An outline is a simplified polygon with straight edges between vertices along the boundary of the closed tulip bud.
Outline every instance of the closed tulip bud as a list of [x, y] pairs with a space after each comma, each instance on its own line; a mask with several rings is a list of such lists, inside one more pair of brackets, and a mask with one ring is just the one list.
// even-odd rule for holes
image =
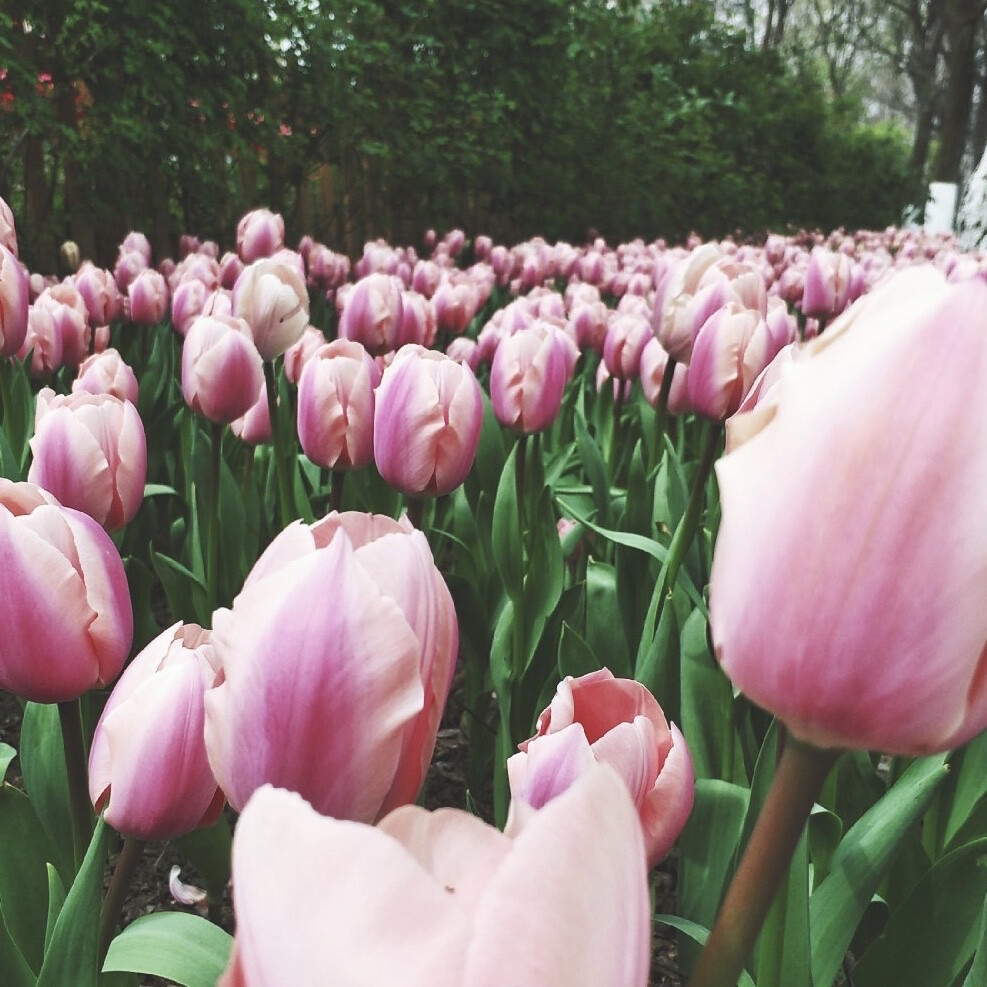
[[581, 349], [592, 349], [598, 353], [602, 353], [609, 320], [608, 315], [609, 311], [606, 306], [601, 300], [590, 302], [578, 303], [573, 306], [569, 319], [575, 333], [577, 343]]
[[694, 295], [700, 291], [703, 276], [722, 256], [719, 246], [714, 243], [706, 243], [694, 248], [691, 253], [670, 270], [663, 281], [660, 297], [655, 299], [653, 328], [655, 334], [667, 352], [679, 362], [689, 362], [693, 337], [702, 323], [696, 324], [696, 313], [688, 311]]
[[194, 624], [177, 624], [161, 633], [130, 663], [114, 688], [95, 728], [89, 758], [89, 791], [93, 806], [122, 835], [143, 840], [169, 840], [216, 821], [225, 800], [210, 769], [204, 743], [204, 698], [206, 690], [216, 685], [218, 677], [209, 632]]
[[123, 298], [111, 273], [86, 261], [75, 276], [74, 281], [87, 310], [90, 326], [105, 325], [121, 317], [123, 310]]
[[430, 813], [416, 806], [402, 807], [373, 827], [322, 817], [295, 794], [267, 787], [257, 792], [239, 820], [233, 847], [233, 885], [238, 924], [232, 956], [218, 987], [271, 987], [275, 984], [329, 983], [360, 987], [399, 983], [406, 987], [480, 987], [484, 985], [537, 985], [541, 987], [644, 987], [648, 982], [651, 936], [650, 907], [639, 825], [623, 785], [609, 768], [598, 766], [542, 811], [513, 839], [463, 810], [445, 809]]
[[458, 336], [451, 340], [446, 349], [446, 355], [457, 362], [467, 365], [475, 373], [480, 361], [480, 351], [476, 341], [464, 336]]
[[440, 353], [405, 346], [384, 373], [377, 391], [374, 418], [374, 457], [378, 470], [387, 482], [405, 494], [436, 496], [451, 492], [465, 480], [475, 459], [483, 417], [483, 404], [481, 390], [471, 370]]
[[398, 348], [402, 324], [403, 286], [397, 277], [381, 273], [372, 273], [359, 280], [346, 296], [339, 324], [339, 337], [359, 342], [374, 355]]
[[18, 355], [23, 359], [33, 349], [32, 373], [36, 375], [56, 369], [60, 366], [78, 367], [88, 353], [90, 334], [87, 311], [81, 296], [74, 286], [67, 284], [58, 284], [45, 289], [31, 307], [28, 316], [28, 331]]
[[401, 323], [397, 341], [398, 347], [408, 344], [418, 344], [428, 348], [435, 340], [437, 329], [435, 310], [431, 300], [414, 291], [407, 290], [402, 293], [402, 304]]
[[285, 227], [283, 217], [264, 208], [251, 211], [244, 215], [238, 223], [236, 240], [238, 256], [246, 265], [260, 259], [270, 257], [284, 246]]
[[248, 326], [242, 319], [219, 316], [212, 317], [202, 316], [195, 320], [183, 344], [181, 379], [182, 391], [186, 402], [192, 410], [215, 422], [230, 423], [246, 414], [256, 401], [258, 392], [263, 386], [263, 366]]
[[15, 258], [19, 257], [14, 214], [7, 202], [0, 196], [0, 246], [10, 252]]
[[169, 295], [167, 285], [163, 276], [155, 270], [148, 268], [139, 272], [127, 287], [129, 317], [132, 322], [142, 325], [154, 325], [164, 320], [168, 309]]
[[122, 256], [130, 253], [134, 253], [141, 257], [144, 262], [144, 266], [149, 266], [152, 258], [152, 248], [147, 236], [140, 232], [131, 230], [120, 244], [119, 253]]
[[565, 335], [552, 324], [537, 321], [529, 327], [503, 339], [494, 354], [490, 379], [490, 391], [493, 408], [498, 421], [517, 432], [528, 434], [547, 428], [554, 422], [559, 412], [568, 378], [569, 352]]
[[231, 430], [236, 437], [248, 445], [254, 446], [271, 443], [273, 437], [266, 385], [263, 381], [255, 401], [244, 415], [231, 422]]
[[[910, 756], [957, 747], [987, 727], [987, 681], [983, 674], [987, 621], [987, 527], [982, 522], [987, 485], [987, 336], [984, 332], [987, 286], [978, 280], [951, 286], [932, 268], [913, 268], [876, 287], [782, 368], [767, 403], [755, 406], [756, 420], [717, 467], [722, 514], [711, 575], [710, 620], [715, 653], [737, 688], [783, 721], [794, 736], [817, 746], [863, 748]], [[812, 503], [812, 524], [807, 526], [791, 504]]]
[[149, 267], [149, 263], [141, 253], [133, 251], [126, 253], [122, 253], [118, 258], [114, 270], [114, 277], [118, 288], [121, 293], [126, 293], [131, 283], [139, 273]]
[[479, 306], [479, 297], [475, 286], [468, 282], [463, 281], [455, 283], [446, 280], [436, 291], [433, 299], [439, 328], [458, 334], [464, 333], [475, 316]]
[[43, 388], [37, 398], [34, 437], [29, 441], [33, 457], [28, 479], [50, 491], [63, 505], [83, 511], [109, 531], [118, 529], [133, 519], [143, 500], [146, 471], [146, 438], [140, 417], [133, 404], [108, 394], [92, 394], [79, 390], [69, 395], [57, 395], [49, 388]]
[[294, 265], [272, 258], [255, 261], [244, 268], [233, 290], [233, 314], [248, 323], [258, 350], [265, 361], [272, 361], [300, 338], [309, 322], [309, 300], [303, 277]]
[[205, 283], [197, 279], [191, 279], [180, 284], [173, 291], [171, 306], [171, 321], [176, 331], [184, 338], [188, 333], [193, 323], [202, 313], [206, 301], [213, 292]]
[[224, 254], [219, 262], [220, 270], [220, 279], [221, 287], [228, 290], [232, 290], [239, 276], [242, 272], [245, 266], [236, 253], [228, 252]]
[[131, 367], [123, 361], [118, 351], [111, 348], [96, 352], [81, 364], [76, 378], [72, 384], [72, 392], [83, 391], [93, 394], [109, 394], [136, 406], [139, 392], [137, 379]]
[[679, 729], [668, 723], [654, 696], [637, 681], [615, 678], [607, 668], [577, 678], [567, 677], [559, 685], [551, 704], [538, 718], [535, 736], [519, 745], [520, 752], [507, 761], [512, 800], [517, 800], [506, 830], [508, 834], [524, 823], [532, 810], [539, 810], [571, 787], [575, 780], [597, 762], [607, 764], [621, 776], [637, 809], [643, 830], [648, 868], [652, 867], [670, 850], [690, 814], [694, 798], [694, 775], [690, 752]]
[[415, 265], [412, 274], [411, 288], [427, 298], [432, 297], [441, 282], [442, 273], [441, 268], [432, 260], [421, 260]]
[[6, 358], [16, 354], [24, 342], [28, 329], [29, 293], [29, 279], [14, 253], [0, 241], [0, 357]]
[[310, 325], [306, 327], [300, 339], [285, 351], [284, 358], [284, 367], [285, 375], [289, 382], [297, 386], [305, 366], [318, 350], [322, 348], [327, 342], [325, 335], [320, 329]]
[[311, 461], [322, 467], [336, 470], [362, 467], [373, 461], [374, 391], [382, 377], [373, 359], [361, 344], [349, 340], [340, 339], [322, 345], [308, 362], [299, 380], [297, 423], [299, 439], [303, 450]]
[[[642, 353], [639, 369], [642, 388], [645, 398], [652, 407], [657, 407], [663, 379], [669, 356], [656, 338], [647, 343]], [[667, 410], [674, 415], [683, 415], [693, 410], [688, 395], [688, 366], [681, 363], [676, 363], [673, 373], [671, 388], [668, 395]]]
[[122, 562], [109, 536], [88, 516], [55, 504], [50, 496], [29, 484], [15, 484], [0, 478], [0, 646], [0, 687], [30, 701], [48, 703], [74, 700], [91, 689], [109, 684], [119, 674], [132, 643], [133, 619], [127, 582]]
[[[375, 515], [334, 512], [311, 526], [296, 521], [278, 535], [255, 564], [232, 608], [215, 613], [213, 644], [226, 680], [206, 695], [206, 745], [212, 769], [232, 804], [240, 810], [258, 786], [269, 782], [299, 792], [321, 813], [367, 822], [415, 799], [431, 758], [458, 651], [458, 632], [452, 599], [435, 565], [425, 536], [406, 522]], [[325, 606], [326, 590], [332, 593], [333, 606]]]
[[639, 376], [640, 360], [645, 346], [653, 336], [651, 326], [647, 318], [642, 315], [631, 313], [617, 316], [610, 320], [604, 341], [603, 354], [603, 363], [611, 376], [621, 380], [631, 380]]
[[801, 302], [802, 311], [807, 316], [829, 319], [841, 313], [848, 304], [851, 279], [851, 262], [845, 254], [831, 252], [821, 247], [817, 247], [812, 250], [805, 274], [805, 279]]

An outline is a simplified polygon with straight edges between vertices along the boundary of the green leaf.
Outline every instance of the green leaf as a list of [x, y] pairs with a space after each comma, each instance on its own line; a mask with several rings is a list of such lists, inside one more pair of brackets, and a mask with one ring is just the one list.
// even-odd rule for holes
[[618, 677], [631, 677], [630, 659], [623, 632], [617, 593], [616, 574], [613, 565], [589, 559], [586, 569], [586, 638], [588, 646], [604, 667], [608, 668]]
[[48, 905], [45, 932], [44, 951], [47, 952], [51, 942], [57, 920], [66, 899], [66, 890], [56, 868], [50, 864], [46, 865], [48, 884]]
[[942, 831], [942, 844], [948, 848], [964, 824], [987, 793], [987, 731], [977, 737], [950, 758], [950, 775], [945, 787], [951, 794]]
[[2, 784], [5, 778], [6, 772], [10, 764], [17, 757], [17, 750], [10, 745], [4, 742], [0, 742], [0, 784]]
[[49, 843], [26, 794], [5, 784], [0, 790], [0, 832], [4, 837], [0, 841], [0, 904], [8, 931], [33, 971], [40, 970], [44, 953], [44, 933], [47, 910], [47, 862], [51, 855]]
[[[653, 921], [675, 929], [684, 934], [700, 946], [704, 946], [710, 934], [709, 929], [697, 923], [678, 916], [666, 914], [657, 914], [653, 916]], [[738, 987], [757, 987], [747, 971], [742, 971], [737, 981]]]
[[25, 788], [34, 809], [49, 838], [53, 854], [50, 860], [57, 868], [64, 883], [71, 882], [75, 872], [72, 825], [60, 721], [56, 704], [29, 703], [25, 707], [20, 740], [20, 759]]
[[945, 754], [915, 760], [888, 793], [863, 815], [842, 840], [833, 858], [830, 874], [814, 892], [810, 900], [810, 925], [812, 932], [812, 970], [816, 984], [831, 984], [836, 975], [859, 922], [890, 865], [898, 847], [911, 828], [917, 824], [946, 775]]
[[84, 859], [57, 918], [38, 981], [38, 987], [98, 987], [99, 922], [103, 885], [103, 870], [106, 858], [107, 827], [101, 817], [97, 822], [94, 833]]
[[875, 941], [854, 967], [854, 984], [861, 987], [952, 987], [974, 955], [980, 936], [979, 920], [987, 897], [987, 838], [982, 838], [948, 854], [936, 863], [892, 914], [882, 936]]
[[966, 978], [963, 983], [962, 987], [980, 987], [987, 982], [987, 900], [985, 900], [982, 913], [978, 943], [972, 966]]
[[202, 917], [182, 912], [158, 912], [138, 918], [128, 926], [111, 942], [103, 968], [104, 972], [134, 972], [161, 977], [184, 987], [213, 987], [228, 964], [233, 940], [226, 932]]
[[179, 848], [187, 857], [200, 876], [211, 898], [221, 895], [230, 878], [232, 837], [229, 824], [225, 817], [221, 816], [212, 827], [197, 829], [181, 837], [176, 841]]
[[524, 565], [516, 485], [516, 463], [518, 448], [517, 443], [505, 462], [498, 485], [494, 506], [492, 526], [492, 548], [494, 561], [503, 581], [508, 596], [516, 602], [524, 593]]
[[642, 683], [658, 700], [668, 720], [677, 722], [681, 720], [681, 670], [680, 637], [675, 607], [667, 604], [662, 611], [658, 626], [646, 649], [643, 645], [639, 649], [633, 677]]
[[0, 982], [6, 987], [35, 987], [36, 983], [35, 975], [12, 939], [6, 927], [4, 916], [0, 906]]
[[590, 436], [582, 412], [577, 408], [574, 417], [574, 425], [576, 444], [583, 467], [591, 486], [599, 520], [602, 525], [610, 525], [610, 487], [605, 463], [599, 448]]
[[160, 496], [180, 496], [179, 492], [173, 487], [165, 484], [149, 483], [144, 486], [144, 499]]
[[560, 678], [571, 676], [575, 678], [598, 670], [603, 667], [585, 641], [567, 622], [563, 622], [558, 649], [558, 670]]
[[172, 615], [176, 620], [189, 621], [197, 621], [205, 626], [209, 626], [211, 615], [206, 613], [206, 589], [203, 583], [188, 569], [177, 561], [150, 548], [150, 558], [155, 571], [163, 586]]

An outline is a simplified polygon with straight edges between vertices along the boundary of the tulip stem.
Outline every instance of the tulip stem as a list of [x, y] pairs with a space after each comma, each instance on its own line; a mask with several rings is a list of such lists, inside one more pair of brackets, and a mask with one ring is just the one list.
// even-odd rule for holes
[[661, 462], [664, 449], [664, 439], [667, 426], [669, 397], [673, 381], [676, 359], [669, 355], [662, 378], [656, 408], [655, 435], [655, 445], [656, 463], [651, 465], [656, 465]]
[[88, 790], [88, 772], [79, 701], [79, 699], [59, 702], [58, 706], [67, 776], [72, 821], [75, 867], [79, 867], [85, 855], [92, 833], [92, 818]]
[[331, 470], [330, 503], [330, 508], [332, 511], [341, 512], [343, 505], [343, 491], [346, 474], [344, 470]]
[[99, 968], [102, 966], [115, 932], [128, 893], [141, 858], [145, 844], [143, 840], [125, 836], [120, 853], [115, 864], [112, 877], [104, 899], [100, 915]]
[[406, 510], [408, 519], [414, 527], [420, 531], [424, 530], [423, 525], [425, 502], [423, 498], [407, 497]]
[[271, 427], [274, 462], [278, 481], [281, 512], [282, 528], [287, 527], [295, 517], [294, 506], [291, 486], [289, 480], [278, 414], [278, 405], [277, 401], [278, 387], [274, 361], [264, 361], [264, 370], [269, 414]]
[[9, 375], [12, 371], [13, 363], [8, 359], [0, 359], [0, 399], [2, 406], [3, 419], [1, 425], [12, 445], [14, 444], [14, 438], [11, 433], [11, 423], [12, 395]]
[[223, 422], [211, 422], [211, 467], [209, 501], [209, 523], [207, 549], [207, 612], [211, 615], [217, 607], [219, 526], [219, 497], [223, 426]]
[[814, 803], [839, 752], [820, 749], [787, 736], [783, 738], [783, 747], [774, 779], [740, 864], [728, 890], [695, 971], [688, 987], [734, 987], [750, 954], [779, 887], [789, 868], [791, 860]]

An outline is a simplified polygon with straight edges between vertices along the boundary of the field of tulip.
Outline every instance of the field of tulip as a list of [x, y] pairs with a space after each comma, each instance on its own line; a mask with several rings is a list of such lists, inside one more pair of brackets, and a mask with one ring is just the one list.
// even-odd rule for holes
[[[151, 975], [184, 986], [647, 987], [655, 928], [677, 938], [678, 982], [701, 987], [984, 987], [987, 975], [987, 259], [917, 230], [773, 236], [758, 242], [493, 244], [487, 236], [428, 232], [420, 249], [370, 242], [355, 262], [307, 236], [288, 250], [281, 217], [260, 208], [242, 217], [232, 249], [184, 236], [179, 260], [153, 258], [145, 236], [129, 234], [111, 271], [63, 253], [77, 270], [59, 282], [19, 263], [14, 218], [0, 199], [0, 689], [17, 698], [18, 743], [0, 746], [0, 984], [16, 987], [135, 987]], [[456, 808], [416, 806], [451, 691], [461, 705], [470, 761]], [[120, 924], [146, 843], [173, 843], [194, 885], [170, 876], [175, 905]], [[674, 914], [653, 908], [657, 866], [675, 877]], [[235, 932], [217, 922], [231, 882]]]

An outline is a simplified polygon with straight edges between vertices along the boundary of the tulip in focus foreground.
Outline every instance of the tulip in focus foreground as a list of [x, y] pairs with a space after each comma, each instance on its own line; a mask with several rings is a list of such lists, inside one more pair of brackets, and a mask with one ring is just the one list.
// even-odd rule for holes
[[451, 596], [435, 566], [426, 539], [406, 521], [355, 513], [331, 514], [309, 527], [297, 521], [281, 532], [255, 564], [232, 608], [215, 613], [213, 644], [226, 681], [206, 694], [206, 744], [211, 766], [231, 803], [240, 810], [259, 785], [269, 783], [298, 792], [321, 813], [367, 822], [416, 797], [431, 758], [458, 651], [458, 630]]
[[123, 835], [144, 840], [169, 840], [216, 821], [224, 801], [207, 761], [203, 733], [205, 691], [216, 682], [209, 631], [192, 624], [174, 626], [161, 633], [130, 663], [113, 690], [96, 727], [89, 757], [89, 794], [97, 813], [105, 808], [105, 819]]
[[109, 536], [87, 515], [59, 506], [48, 493], [31, 484], [0, 479], [0, 642], [0, 687], [30, 701], [48, 703], [74, 700], [90, 689], [108, 684], [119, 674], [132, 643], [133, 619], [127, 581], [122, 562]]
[[649, 905], [640, 829], [625, 788], [609, 769], [598, 765], [527, 823], [513, 840], [465, 811], [445, 809], [430, 813], [413, 805], [398, 809], [374, 827], [320, 817], [296, 795], [266, 787], [257, 792], [240, 817], [233, 846], [233, 880], [237, 930], [230, 964], [219, 987], [283, 987], [287, 984], [336, 984], [359, 987], [399, 984], [409, 987], [643, 987], [647, 983], [651, 939]]
[[520, 745], [520, 752], [507, 760], [513, 810], [506, 830], [509, 834], [533, 810], [540, 810], [566, 790], [597, 762], [608, 764], [621, 776], [637, 809], [643, 830], [648, 866], [653, 867], [673, 846], [691, 811], [694, 795], [693, 765], [684, 737], [674, 724], [669, 725], [657, 701], [643, 685], [633, 680], [615, 678], [607, 668], [574, 679], [568, 676], [559, 685], [551, 704], [538, 718], [536, 735]]
[[[752, 700], [777, 715], [796, 737], [820, 747], [853, 747], [915, 756], [959, 746], [987, 727], [987, 531], [987, 286], [980, 279], [949, 286], [940, 272], [927, 268], [902, 273], [867, 295], [783, 368], [763, 411], [755, 407], [753, 427], [737, 431], [747, 439], [716, 465], [723, 513], [711, 576], [710, 617], [715, 651], [728, 677]], [[809, 522], [793, 505], [812, 505]]]
[[382, 478], [404, 494], [436, 496], [451, 492], [464, 481], [475, 459], [482, 424], [483, 406], [481, 390], [471, 370], [442, 354], [413, 346], [403, 348], [384, 374], [377, 390], [374, 417], [374, 458]]

